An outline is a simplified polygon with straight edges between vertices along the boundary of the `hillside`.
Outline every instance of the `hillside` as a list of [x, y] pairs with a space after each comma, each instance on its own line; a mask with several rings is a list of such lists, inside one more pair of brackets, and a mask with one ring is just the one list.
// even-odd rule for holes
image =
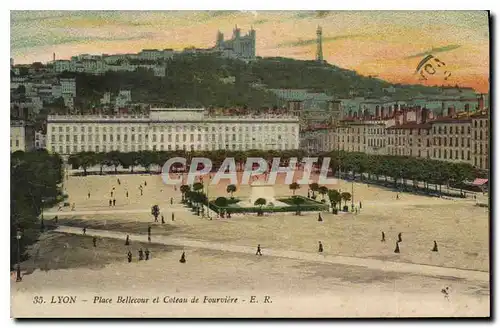
[[395, 96], [404, 98], [419, 94], [435, 94], [439, 92], [438, 88], [415, 85], [395, 85], [376, 78], [362, 76], [353, 71], [326, 64], [322, 64], [312, 61], [303, 61], [285, 58], [264, 58], [251, 63], [245, 63], [241, 61], [221, 58], [211, 55], [181, 55], [168, 62], [165, 77], [155, 77], [152, 72], [141, 70], [134, 72], [109, 72], [101, 76], [64, 72], [63, 76], [75, 76], [77, 80], [77, 107], [86, 108], [99, 105], [99, 100], [105, 92], [109, 91], [115, 94], [120, 90], [132, 90], [133, 103], [161, 104], [165, 106], [190, 107], [246, 107], [256, 109], [274, 107], [277, 103], [276, 96], [266, 90], [274, 88], [307, 89], [314, 92], [324, 92], [339, 98], [349, 97], [350, 92], [355, 91], [358, 96], [380, 97], [384, 95], [384, 89], [392, 85], [396, 88]]

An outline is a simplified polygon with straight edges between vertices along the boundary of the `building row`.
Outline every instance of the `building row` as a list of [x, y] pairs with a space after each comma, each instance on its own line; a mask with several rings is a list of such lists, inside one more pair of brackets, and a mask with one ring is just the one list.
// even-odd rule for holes
[[115, 150], [123, 152], [147, 150], [167, 151], [172, 150], [217, 150], [221, 149], [234, 150], [247, 150], [251, 149], [270, 150], [282, 150], [299, 149], [299, 122], [297, 117], [286, 115], [234, 116], [213, 116], [203, 109], [152, 108], [148, 115], [94, 116], [58, 115], [50, 115], [47, 120], [47, 131], [46, 146], [48, 151], [66, 155], [83, 151], [106, 152]]
[[359, 152], [376, 155], [387, 155], [406, 156], [439, 160], [457, 163], [461, 162], [470, 164], [480, 169], [489, 170], [489, 113], [486, 108], [473, 112], [463, 112], [455, 113], [451, 111], [449, 115], [445, 116], [432, 117], [428, 109], [419, 107], [413, 108], [404, 107], [396, 110], [391, 117], [373, 119], [349, 118], [340, 121], [334, 126], [327, 126], [301, 131], [301, 147], [312, 152], [320, 152], [336, 150], [341, 150], [351, 152]]

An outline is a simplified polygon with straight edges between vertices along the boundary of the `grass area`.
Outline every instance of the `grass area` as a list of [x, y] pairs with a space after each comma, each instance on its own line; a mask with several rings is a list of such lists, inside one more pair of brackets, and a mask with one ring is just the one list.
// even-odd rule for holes
[[93, 237], [90, 235], [85, 236], [81, 235], [72, 235], [54, 232], [49, 232], [42, 234], [37, 244], [33, 245], [29, 252], [30, 259], [21, 264], [21, 267], [29, 274], [38, 269], [44, 271], [75, 268], [101, 268], [113, 262], [127, 262], [127, 253], [130, 249], [133, 255], [133, 262], [138, 262], [138, 250], [149, 248], [152, 258], [162, 253], [169, 252], [180, 249], [179, 247], [152, 243], [144, 243], [131, 241], [129, 246], [124, 246], [124, 240], [105, 238], [97, 238], [96, 247], [93, 247]]
[[[304, 203], [300, 205], [303, 206], [308, 206], [327, 205], [327, 203], [321, 203], [321, 200], [320, 202], [321, 197], [318, 197], [318, 201], [313, 200], [308, 198], [299, 196], [300, 198], [304, 199]], [[293, 206], [295, 205], [293, 201], [293, 197], [285, 197], [287, 198], [283, 198], [277, 199], [277, 200], [286, 204]]]

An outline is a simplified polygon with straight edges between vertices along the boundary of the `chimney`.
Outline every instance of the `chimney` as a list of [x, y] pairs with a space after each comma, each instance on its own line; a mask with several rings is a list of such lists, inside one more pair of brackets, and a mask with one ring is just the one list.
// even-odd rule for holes
[[406, 124], [407, 122], [408, 109], [405, 106], [402, 110], [403, 120], [403, 124]]
[[449, 107], [448, 106], [448, 111], [447, 113], [449, 117], [453, 117], [455, 114], [455, 110], [453, 106]]
[[418, 124], [422, 123], [422, 111], [421, 106], [417, 106], [416, 109], [416, 114], [415, 112], [416, 118], [416, 123]]
[[424, 107], [421, 111], [421, 123], [423, 124], [427, 122], [428, 116], [428, 112], [427, 108]]
[[484, 94], [481, 94], [478, 99], [478, 111], [480, 111], [484, 109]]

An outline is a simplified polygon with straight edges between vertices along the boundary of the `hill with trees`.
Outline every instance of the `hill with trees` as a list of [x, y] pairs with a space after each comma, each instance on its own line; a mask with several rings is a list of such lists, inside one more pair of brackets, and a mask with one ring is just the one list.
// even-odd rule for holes
[[111, 92], [115, 94], [120, 90], [131, 90], [134, 103], [160, 104], [164, 106], [181, 107], [211, 107], [228, 108], [233, 107], [257, 109], [271, 108], [277, 105], [278, 101], [275, 95], [267, 90], [276, 88], [299, 89], [306, 89], [312, 92], [322, 92], [340, 98], [347, 98], [354, 90], [358, 96], [380, 97], [386, 95], [384, 89], [393, 85], [396, 89], [394, 96], [404, 98], [420, 94], [436, 94], [440, 92], [440, 88], [417, 85], [406, 85], [394, 84], [372, 77], [361, 76], [354, 71], [340, 68], [330, 64], [284, 58], [263, 58], [248, 63], [238, 60], [223, 58], [210, 54], [186, 55], [178, 55], [166, 63], [166, 77], [154, 76], [153, 72], [145, 69], [139, 69], [133, 72], [107, 72], [102, 75], [93, 75], [82, 73], [63, 72], [62, 77], [76, 77], [77, 85], [77, 106], [83, 108], [99, 107], [101, 99], [105, 92]]

